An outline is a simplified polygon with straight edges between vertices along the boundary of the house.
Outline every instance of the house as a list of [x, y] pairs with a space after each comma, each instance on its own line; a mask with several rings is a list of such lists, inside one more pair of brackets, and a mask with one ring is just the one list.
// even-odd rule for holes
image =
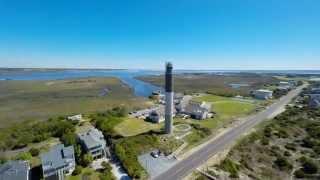
[[254, 97], [258, 99], [262, 99], [264, 100], [272, 98], [273, 92], [269, 90], [261, 89], [253, 91], [253, 93], [252, 93]]
[[190, 115], [191, 118], [197, 119], [201, 120], [209, 118], [212, 116], [211, 110], [212, 106], [210, 103], [202, 102], [201, 103], [195, 102], [190, 102], [186, 107], [183, 113]]
[[[159, 123], [164, 121], [165, 119], [165, 107], [164, 105], [160, 105], [150, 110], [148, 116], [147, 115], [147, 120], [149, 120], [154, 123]], [[173, 108], [173, 116], [177, 115], [176, 114], [176, 110], [177, 109]]]
[[165, 120], [164, 115], [164, 111], [158, 110], [153, 110], [153, 112], [152, 110], [147, 118], [149, 120], [154, 123], [159, 123], [164, 121]]
[[320, 108], [320, 88], [312, 88], [310, 93], [309, 95], [310, 99], [309, 103], [309, 107], [314, 108]]
[[184, 95], [176, 105], [175, 107], [176, 107], [177, 112], [184, 112], [185, 110], [185, 109], [192, 99], [192, 96], [188, 95], [185, 96]]
[[104, 138], [103, 133], [97, 129], [93, 127], [88, 130], [82, 133], [79, 133], [78, 135], [78, 139], [83, 148], [87, 153], [91, 154], [94, 160], [106, 157], [108, 155], [107, 152], [108, 152], [107, 149], [106, 142]]
[[282, 81], [280, 82], [279, 83], [279, 84], [277, 88], [283, 90], [288, 90], [289, 91], [293, 86], [288, 82]]
[[67, 120], [74, 121], [81, 121], [82, 119], [82, 114], [78, 114], [78, 115], [69, 116], [68, 115]]
[[63, 144], [59, 144], [50, 149], [50, 151], [41, 155], [42, 168], [43, 172], [43, 176], [45, 180], [49, 180], [53, 179], [58, 180], [64, 180], [64, 176], [67, 175], [71, 175], [75, 168], [76, 163], [75, 162], [74, 150], [73, 146], [64, 147], [64, 145]]
[[320, 108], [320, 98], [313, 97], [315, 98], [311, 98], [309, 102], [309, 107], [312, 108], [316, 108], [314, 109], [319, 108]]
[[23, 161], [17, 160], [19, 161], [10, 161], [0, 166], [0, 180], [29, 180], [30, 178], [30, 166], [28, 162], [27, 161]]

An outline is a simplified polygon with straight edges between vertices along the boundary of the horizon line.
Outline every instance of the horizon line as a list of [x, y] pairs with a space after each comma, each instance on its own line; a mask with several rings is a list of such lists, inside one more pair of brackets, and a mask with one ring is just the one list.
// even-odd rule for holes
[[[0, 65], [0, 69], [39, 69], [58, 70], [142, 70], [159, 71], [163, 69], [147, 68], [93, 68], [87, 67], [89, 68], [79, 67], [65, 67], [67, 68], [61, 67], [1, 67]], [[175, 68], [175, 70], [180, 71], [320, 71], [320, 69], [307, 69], [309, 68], [303, 69], [245, 69], [237, 68], [239, 69], [233, 68], [229, 68], [231, 69], [226, 68], [208, 69], [195, 69], [179, 68]]]

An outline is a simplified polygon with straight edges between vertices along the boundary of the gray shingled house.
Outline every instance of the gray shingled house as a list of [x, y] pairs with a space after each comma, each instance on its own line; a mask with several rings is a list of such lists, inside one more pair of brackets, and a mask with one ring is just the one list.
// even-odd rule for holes
[[71, 175], [75, 168], [76, 163], [75, 162], [74, 150], [73, 146], [64, 147], [64, 145], [63, 144], [59, 144], [50, 149], [50, 151], [41, 155], [42, 168], [43, 172], [43, 176], [45, 180], [63, 180], [65, 175]]
[[104, 138], [103, 133], [97, 129], [92, 127], [92, 128], [85, 132], [81, 133], [78, 134], [78, 138], [81, 144], [85, 151], [91, 154], [94, 160], [97, 159], [99, 159], [107, 156], [107, 151], [106, 142]]
[[18, 160], [20, 161], [10, 161], [0, 166], [0, 180], [29, 180], [30, 178], [30, 173], [29, 175], [30, 170], [30, 166], [28, 162], [26, 161], [22, 161]]

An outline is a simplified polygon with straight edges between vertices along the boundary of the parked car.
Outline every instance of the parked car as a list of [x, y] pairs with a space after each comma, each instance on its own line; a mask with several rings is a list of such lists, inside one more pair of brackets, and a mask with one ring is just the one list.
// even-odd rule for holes
[[159, 157], [159, 153], [154, 151], [153, 152], [152, 150], [151, 155], [153, 158], [158, 158]]

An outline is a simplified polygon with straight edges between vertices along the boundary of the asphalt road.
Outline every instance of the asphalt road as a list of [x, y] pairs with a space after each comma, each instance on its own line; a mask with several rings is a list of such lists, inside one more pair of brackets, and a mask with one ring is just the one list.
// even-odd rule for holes
[[191, 173], [195, 169], [206, 162], [210, 157], [223, 150], [233, 143], [238, 139], [245, 133], [264, 120], [269, 119], [281, 113], [284, 109], [287, 104], [296, 96], [297, 96], [306, 85], [293, 90], [273, 104], [269, 106], [264, 110], [254, 115], [248, 117], [243, 123], [232, 129], [227, 132], [215, 140], [211, 142], [188, 157], [180, 161], [175, 165], [167, 171], [152, 179], [155, 180], [176, 180], [181, 179]]

